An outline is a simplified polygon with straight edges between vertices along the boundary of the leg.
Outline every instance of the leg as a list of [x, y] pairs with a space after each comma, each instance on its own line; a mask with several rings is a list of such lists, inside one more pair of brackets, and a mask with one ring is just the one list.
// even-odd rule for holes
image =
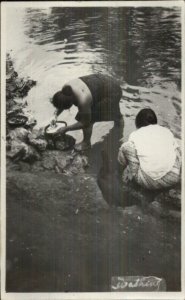
[[93, 125], [95, 124], [90, 124], [90, 126], [87, 126], [89, 127], [83, 129], [83, 137], [84, 137], [82, 142], [76, 145], [75, 146], [75, 150], [80, 151], [86, 150], [90, 148], [91, 147], [91, 143], [90, 140], [91, 140]]
[[128, 164], [128, 162], [124, 153], [123, 149], [121, 148], [120, 147], [118, 154], [118, 161], [122, 166], [124, 170], [127, 166]]
[[124, 121], [123, 117], [120, 113], [119, 118], [117, 118], [114, 122], [114, 131], [116, 132], [116, 136], [118, 143], [118, 148], [122, 145], [119, 143], [123, 141], [123, 137]]
[[128, 165], [132, 175], [132, 177], [137, 178], [139, 169], [140, 169], [139, 159], [138, 159], [135, 147], [133, 143], [128, 141], [123, 144], [119, 151], [118, 157], [118, 161], [122, 164], [124, 168]]
[[177, 150], [177, 155], [175, 163], [171, 171], [170, 171], [165, 175], [161, 178], [157, 180], [155, 180], [150, 177], [146, 174], [140, 169], [139, 168], [138, 177], [138, 182], [141, 186], [150, 190], [158, 190], [168, 188], [170, 188], [179, 183], [181, 179], [181, 155], [179, 151], [180, 149]]
[[124, 120], [122, 115], [120, 113], [118, 117], [114, 122], [115, 126], [118, 127], [122, 128], [123, 130], [124, 126]]

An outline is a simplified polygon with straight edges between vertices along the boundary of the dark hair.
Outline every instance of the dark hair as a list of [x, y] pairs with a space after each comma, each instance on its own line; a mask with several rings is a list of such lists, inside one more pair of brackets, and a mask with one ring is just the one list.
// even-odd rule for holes
[[157, 124], [157, 117], [155, 113], [152, 109], [146, 108], [147, 109], [143, 109], [137, 114], [135, 122], [137, 128], [139, 128], [153, 124]]
[[73, 98], [71, 93], [69, 96], [68, 92], [66, 95], [63, 90], [61, 91], [57, 91], [59, 92], [55, 93], [51, 101], [52, 104], [57, 108], [61, 110], [69, 109], [72, 106], [73, 102]]

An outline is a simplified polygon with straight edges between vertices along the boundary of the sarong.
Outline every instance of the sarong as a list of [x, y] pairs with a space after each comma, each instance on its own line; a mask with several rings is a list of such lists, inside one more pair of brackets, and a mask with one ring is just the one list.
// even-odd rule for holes
[[[92, 95], [91, 119], [92, 123], [104, 121], [119, 121], [122, 117], [120, 112], [119, 103], [122, 95], [122, 91], [120, 86], [118, 82], [113, 78], [109, 76], [100, 74], [93, 74], [81, 77], [80, 78], [88, 87]], [[83, 118], [82, 112], [78, 112], [75, 118], [77, 121], [81, 121]]]
[[149, 176], [141, 169], [135, 146], [133, 142], [125, 142], [122, 146], [119, 151], [118, 157], [118, 161], [122, 164], [124, 168], [128, 165], [132, 178], [141, 186], [147, 189], [152, 190], [156, 190], [165, 188], [169, 188], [176, 184], [180, 182], [181, 176], [181, 152], [180, 148], [176, 148], [176, 160], [173, 167], [171, 171], [170, 171], [161, 178], [156, 180], [153, 179]]

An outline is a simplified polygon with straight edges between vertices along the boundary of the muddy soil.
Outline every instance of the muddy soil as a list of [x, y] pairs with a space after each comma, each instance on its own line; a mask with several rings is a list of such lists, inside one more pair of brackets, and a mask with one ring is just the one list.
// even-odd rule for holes
[[85, 292], [110, 291], [111, 276], [138, 275], [165, 277], [168, 292], [180, 290], [180, 272], [181, 268], [180, 241], [180, 223], [174, 218], [163, 218], [145, 211], [139, 206], [133, 206], [125, 208], [108, 206], [102, 196], [96, 184], [96, 179], [77, 176], [69, 177], [65, 175], [47, 172], [35, 174], [26, 172], [15, 171], [7, 176], [7, 273], [6, 288], [8, 292]]

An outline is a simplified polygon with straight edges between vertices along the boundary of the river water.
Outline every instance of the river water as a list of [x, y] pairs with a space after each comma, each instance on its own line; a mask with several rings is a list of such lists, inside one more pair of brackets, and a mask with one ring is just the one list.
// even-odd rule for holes
[[[141, 108], [148, 107], [155, 109], [160, 124], [171, 128], [176, 137], [180, 138], [181, 132], [181, 97], [180, 93], [181, 71], [181, 31], [180, 8], [136, 8], [132, 7], [124, 8], [86, 8], [68, 8], [54, 7], [45, 9], [25, 8], [8, 8], [6, 17], [7, 21], [7, 33], [6, 48], [14, 60], [15, 68], [21, 76], [28, 76], [37, 81], [37, 85], [30, 91], [27, 100], [29, 107], [36, 118], [39, 126], [47, 124], [52, 117], [54, 109], [49, 101], [53, 94], [60, 89], [64, 83], [73, 78], [95, 72], [105, 73], [113, 76], [119, 80], [123, 90], [123, 95], [120, 106], [125, 121], [124, 134], [126, 140], [131, 131], [135, 129], [134, 120], [137, 113]], [[92, 138], [93, 143], [100, 140], [114, 124], [110, 122], [95, 125]], [[139, 98], [134, 98], [132, 94], [124, 93], [124, 87], [125, 83], [147, 88], [141, 90]], [[69, 111], [64, 112], [60, 118], [72, 123], [76, 112], [74, 107]], [[77, 139], [81, 139], [81, 132], [75, 132]]]

